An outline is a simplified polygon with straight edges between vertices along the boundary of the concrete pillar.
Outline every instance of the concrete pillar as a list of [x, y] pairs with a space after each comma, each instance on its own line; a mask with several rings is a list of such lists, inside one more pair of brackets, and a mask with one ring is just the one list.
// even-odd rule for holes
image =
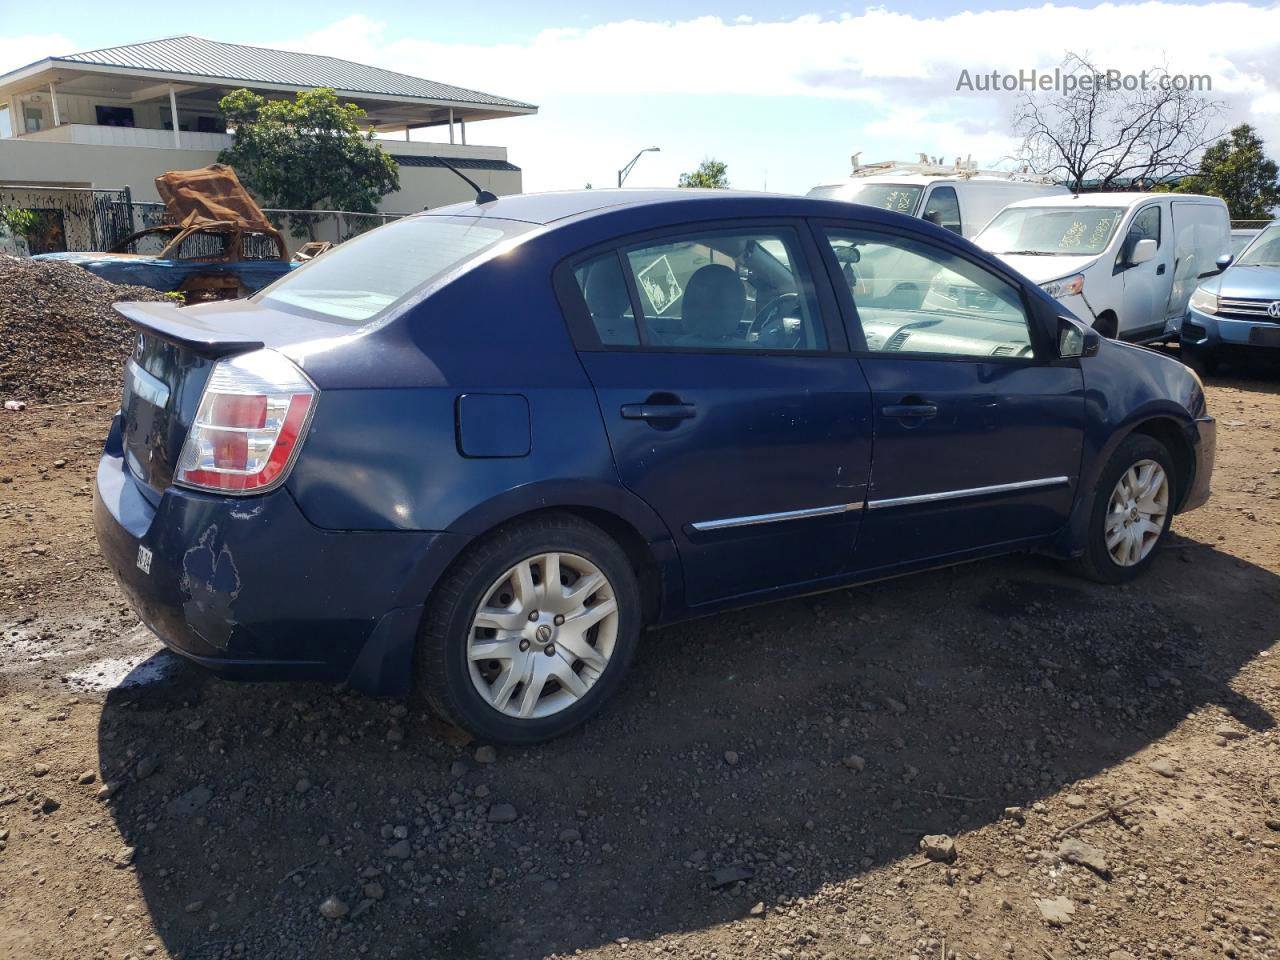
[[449, 137], [450, 144], [455, 143], [454, 122], [454, 112], [452, 107], [450, 107], [448, 113]]
[[52, 119], [54, 127], [60, 126], [60, 114], [56, 92], [55, 84], [51, 81], [49, 88], [52, 106]]
[[459, 122], [461, 144], [465, 146], [467, 142], [466, 138], [465, 119], [460, 117]]
[[179, 125], [179, 119], [176, 98], [175, 85], [170, 84], [168, 92], [171, 114], [173, 141], [173, 145], [175, 149], [181, 149], [181, 143]]

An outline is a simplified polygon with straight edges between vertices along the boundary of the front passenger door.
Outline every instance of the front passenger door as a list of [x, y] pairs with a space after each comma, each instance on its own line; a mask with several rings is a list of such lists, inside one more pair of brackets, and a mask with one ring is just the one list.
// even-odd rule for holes
[[[844, 278], [839, 291], [852, 320], [851, 341], [861, 341], [861, 364], [871, 389], [876, 426], [871, 484], [857, 551], [859, 571], [952, 559], [999, 544], [1030, 540], [1053, 533], [1064, 524], [1073, 504], [1080, 464], [1084, 418], [1083, 380], [1078, 361], [1058, 360], [1050, 338], [1036, 328], [1017, 283], [943, 245], [887, 231], [832, 225], [824, 233], [832, 252], [829, 269]], [[864, 268], [884, 270], [887, 263], [902, 275], [866, 277]]]

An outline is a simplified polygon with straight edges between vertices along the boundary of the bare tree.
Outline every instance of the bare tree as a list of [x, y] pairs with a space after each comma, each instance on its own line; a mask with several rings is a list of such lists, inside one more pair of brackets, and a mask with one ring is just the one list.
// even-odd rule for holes
[[1149, 187], [1166, 177], [1194, 172], [1203, 149], [1222, 135], [1223, 129], [1218, 120], [1224, 105], [1190, 89], [1184, 77], [1170, 74], [1166, 67], [1154, 67], [1133, 76], [1099, 70], [1084, 56], [1069, 52], [1060, 67], [1062, 80], [1057, 91], [1025, 93], [1015, 114], [1014, 130], [1023, 139], [1017, 160], [1035, 173], [1058, 176], [1073, 190], [1079, 190], [1085, 181], [1095, 181], [1099, 190]]

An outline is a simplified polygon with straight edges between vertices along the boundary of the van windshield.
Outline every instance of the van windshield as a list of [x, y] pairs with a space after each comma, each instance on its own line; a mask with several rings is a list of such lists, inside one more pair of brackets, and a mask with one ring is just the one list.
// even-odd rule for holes
[[1280, 266], [1280, 222], [1272, 224], [1262, 231], [1247, 248], [1239, 258], [1238, 264], [1246, 266]]
[[533, 229], [533, 224], [507, 220], [460, 217], [416, 216], [398, 220], [341, 244], [290, 273], [261, 292], [254, 301], [264, 305], [314, 315], [329, 322], [357, 326], [365, 324], [452, 269], [469, 262], [504, 241]]
[[1113, 207], [1067, 207], [1007, 207], [990, 222], [973, 241], [991, 253], [1009, 255], [1074, 256], [1098, 254], [1105, 250], [1124, 212], [1123, 208]]
[[923, 191], [923, 186], [906, 184], [864, 183], [854, 182], [814, 187], [807, 195], [812, 198], [829, 199], [862, 204], [913, 216]]

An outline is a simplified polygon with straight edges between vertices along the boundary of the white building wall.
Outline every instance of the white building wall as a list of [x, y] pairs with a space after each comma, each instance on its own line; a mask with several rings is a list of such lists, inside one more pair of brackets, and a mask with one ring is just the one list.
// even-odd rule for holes
[[[167, 171], [193, 169], [215, 162], [220, 148], [175, 150], [171, 147], [69, 142], [78, 139], [77, 128], [62, 127], [35, 138], [0, 139], [0, 184], [118, 188], [129, 185], [136, 201], [158, 201], [154, 179]], [[443, 167], [400, 166], [401, 190], [384, 197], [378, 209], [388, 212], [411, 212], [471, 199], [473, 192], [465, 183]], [[506, 160], [504, 147], [453, 147], [446, 145], [384, 141], [380, 144], [391, 153]], [[483, 187], [499, 195], [518, 193], [523, 189], [521, 172], [467, 169], [465, 173]], [[134, 136], [159, 134], [159, 140], [170, 135], [166, 132], [95, 126], [85, 138], [107, 140], [126, 135]], [[225, 134], [182, 134], [186, 137], [223, 144]]]

